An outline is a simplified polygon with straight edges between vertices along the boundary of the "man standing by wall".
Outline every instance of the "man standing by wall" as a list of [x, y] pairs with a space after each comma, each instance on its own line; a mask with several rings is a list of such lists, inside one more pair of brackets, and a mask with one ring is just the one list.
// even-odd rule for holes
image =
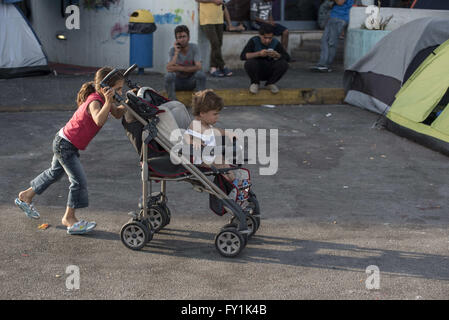
[[223, 27], [224, 21], [223, 4], [223, 0], [196, 0], [199, 4], [199, 17], [200, 27], [204, 32], [210, 43], [211, 50], [210, 59], [210, 74], [217, 77], [228, 76], [232, 76], [232, 71], [225, 67], [225, 63], [222, 56], [221, 49], [223, 41]]
[[273, 26], [265, 24], [260, 27], [258, 36], [255, 36], [250, 39], [241, 53], [240, 60], [246, 60], [244, 66], [245, 70], [250, 78], [251, 82], [249, 90], [252, 94], [257, 94], [259, 89], [260, 81], [266, 81], [266, 85], [272, 93], [278, 93], [279, 89], [275, 84], [281, 79], [288, 69], [288, 61], [290, 61], [290, 57], [281, 44], [277, 39], [273, 38], [274, 34]]
[[320, 59], [317, 65], [311, 67], [311, 71], [326, 72], [333, 72], [330, 67], [334, 60], [336, 53], [339, 37], [347, 26], [349, 22], [349, 14], [350, 10], [353, 5], [353, 0], [334, 0], [335, 3], [331, 11], [330, 18], [327, 23], [321, 40], [321, 48]]
[[167, 73], [165, 77], [165, 88], [169, 99], [176, 100], [175, 90], [193, 90], [200, 91], [205, 89], [206, 83], [206, 75], [201, 71], [202, 65], [199, 50], [197, 45], [189, 42], [190, 38], [190, 35], [188, 27], [184, 25], [180, 25], [175, 28], [175, 40], [174, 47], [172, 47], [169, 52], [169, 61], [166, 67]]

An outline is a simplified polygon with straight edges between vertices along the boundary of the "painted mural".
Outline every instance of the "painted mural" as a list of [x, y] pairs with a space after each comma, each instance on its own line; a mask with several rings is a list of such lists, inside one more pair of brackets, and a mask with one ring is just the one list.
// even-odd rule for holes
[[110, 35], [111, 39], [115, 41], [120, 44], [125, 44], [126, 42], [124, 38], [128, 37], [129, 36], [128, 29], [128, 24], [122, 24], [119, 22], [118, 22], [114, 24], [110, 31]]
[[178, 24], [182, 23], [182, 19], [181, 15], [184, 13], [184, 9], [175, 9], [173, 13], [169, 12], [164, 14], [153, 14], [155, 21], [156, 24]]
[[[181, 24], [183, 20], [181, 15], [185, 13], [183, 9], [176, 9], [172, 11], [174, 12], [169, 12], [161, 14], [153, 14], [155, 21], [156, 25], [172, 24], [174, 25]], [[116, 22], [113, 26], [110, 31], [110, 39], [120, 44], [126, 44], [126, 37], [129, 37], [128, 28], [128, 24], [126, 23]], [[192, 12], [192, 18], [191, 16], [192, 22], [194, 19], [194, 12]], [[128, 21], [131, 14], [130, 12], [128, 15]], [[147, 9], [148, 10], [151, 12], [151, 10]]]

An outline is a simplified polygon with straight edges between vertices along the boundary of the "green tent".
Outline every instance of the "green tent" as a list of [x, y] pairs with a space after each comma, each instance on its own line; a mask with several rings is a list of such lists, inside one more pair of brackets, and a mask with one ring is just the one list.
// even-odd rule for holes
[[406, 137], [443, 153], [449, 156], [449, 110], [448, 106], [449, 86], [449, 39], [439, 46], [426, 58], [402, 87], [396, 95], [396, 99], [387, 113], [387, 119], [386, 128], [402, 136]]

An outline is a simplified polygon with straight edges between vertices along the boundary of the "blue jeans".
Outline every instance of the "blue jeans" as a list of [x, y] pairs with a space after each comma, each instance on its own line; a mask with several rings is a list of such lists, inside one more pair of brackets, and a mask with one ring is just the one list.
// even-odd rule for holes
[[190, 77], [185, 78], [179, 77], [174, 72], [170, 72], [165, 75], [165, 89], [167, 93], [169, 99], [174, 100], [176, 99], [175, 91], [192, 90], [201, 91], [205, 89], [206, 85], [206, 77], [205, 73], [201, 71], [197, 71]]
[[56, 135], [53, 141], [53, 158], [51, 163], [51, 167], [46, 170], [32, 180], [30, 184], [34, 192], [39, 195], [43, 193], [50, 185], [59, 180], [63, 176], [64, 172], [67, 174], [70, 182], [69, 193], [67, 202], [67, 206], [75, 209], [88, 207], [88, 196], [86, 175], [79, 159], [80, 155], [78, 149], [68, 141], [56, 134]]
[[344, 20], [336, 18], [330, 18], [327, 23], [321, 40], [321, 48], [320, 59], [318, 63], [319, 66], [330, 67], [334, 59], [336, 54], [339, 37], [344, 29], [348, 23]]

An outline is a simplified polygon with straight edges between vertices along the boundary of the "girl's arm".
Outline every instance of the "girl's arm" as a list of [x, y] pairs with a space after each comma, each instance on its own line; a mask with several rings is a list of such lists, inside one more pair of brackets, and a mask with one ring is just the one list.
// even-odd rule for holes
[[102, 127], [106, 122], [108, 118], [109, 113], [113, 104], [113, 100], [114, 90], [110, 88], [102, 88], [101, 90], [103, 95], [105, 98], [105, 102], [102, 107], [98, 101], [94, 101], [89, 104], [88, 108], [91, 115], [94, 121], [97, 126]]
[[126, 111], [126, 107], [122, 105], [116, 106], [117, 105], [113, 105], [111, 108], [111, 114], [117, 119], [121, 119], [123, 115], [124, 115]]
[[89, 104], [88, 108], [93, 120], [97, 126], [102, 127], [106, 122], [108, 118], [109, 113], [111, 109], [111, 103], [105, 103], [101, 108], [100, 102], [96, 101], [94, 101]]

